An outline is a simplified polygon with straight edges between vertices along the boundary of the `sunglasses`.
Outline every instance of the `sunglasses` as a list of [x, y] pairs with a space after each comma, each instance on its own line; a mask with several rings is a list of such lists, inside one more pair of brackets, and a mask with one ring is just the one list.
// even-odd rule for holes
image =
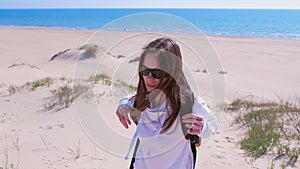
[[151, 69], [144, 66], [142, 66], [142, 68], [141, 72], [143, 76], [148, 76], [151, 71], [152, 78], [153, 77], [157, 79], [160, 79], [166, 76], [167, 73], [159, 69]]

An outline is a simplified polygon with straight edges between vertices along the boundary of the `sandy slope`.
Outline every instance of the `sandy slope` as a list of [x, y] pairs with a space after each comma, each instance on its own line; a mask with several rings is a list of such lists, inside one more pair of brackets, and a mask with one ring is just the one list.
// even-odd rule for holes
[[[14, 168], [64, 168], [126, 168], [129, 162], [120, 157], [111, 154], [96, 146], [81, 127], [73, 103], [70, 107], [57, 111], [50, 111], [45, 109], [43, 105], [51, 95], [50, 90], [56, 89], [64, 84], [72, 85], [72, 81], [58, 80], [62, 77], [73, 79], [75, 62], [62, 60], [48, 61], [55, 54], [63, 50], [78, 48], [87, 42], [94, 32], [87, 31], [16, 28], [0, 28], [0, 52], [1, 56], [0, 69], [0, 155], [1, 160], [0, 167], [13, 164]], [[227, 37], [209, 37], [217, 52], [223, 65], [223, 69], [226, 73], [226, 92], [227, 102], [237, 98], [247, 98], [251, 97], [276, 100], [280, 97], [288, 98], [300, 92], [300, 73], [298, 68], [300, 61], [300, 40]], [[237, 168], [266, 168], [270, 166], [270, 158], [261, 159], [251, 163], [246, 162], [243, 152], [239, 149], [237, 144], [243, 133], [240, 129], [230, 125], [234, 115], [224, 114], [221, 119], [221, 123], [218, 132], [199, 149], [198, 158], [198, 168]], [[130, 72], [135, 72], [136, 62], [128, 64], [127, 61], [136, 57], [141, 48], [152, 36], [139, 36], [119, 43], [101, 63], [98, 73], [106, 73], [112, 78], [116, 76], [124, 77], [134, 82], [135, 76], [126, 77]], [[106, 119], [114, 130], [120, 132], [125, 132], [129, 139], [134, 129], [133, 125], [129, 131], [124, 131], [113, 114], [117, 99], [108, 85], [101, 83], [94, 88], [97, 94], [96, 100], [98, 105], [106, 105], [100, 109], [107, 114]], [[192, 73], [199, 89], [198, 93], [209, 102], [212, 100], [211, 87], [208, 74], [201, 72], [207, 68], [202, 64], [195, 63], [188, 48], [183, 47], [185, 63]], [[33, 91], [25, 89], [10, 96], [8, 91], [9, 85], [19, 86], [31, 81], [37, 80], [46, 77], [53, 77], [54, 83], [49, 86], [40, 87]], [[93, 59], [82, 61], [76, 66], [83, 66], [81, 70], [96, 68], [99, 61]], [[112, 37], [116, 38], [130, 36], [128, 32], [99, 32], [100, 37]], [[177, 38], [194, 43], [196, 38], [192, 36], [182, 35], [176, 35]], [[120, 55], [127, 56], [127, 58], [120, 58], [112, 57]], [[114, 71], [119, 67], [119, 72]], [[90, 75], [84, 75], [86, 79]]]

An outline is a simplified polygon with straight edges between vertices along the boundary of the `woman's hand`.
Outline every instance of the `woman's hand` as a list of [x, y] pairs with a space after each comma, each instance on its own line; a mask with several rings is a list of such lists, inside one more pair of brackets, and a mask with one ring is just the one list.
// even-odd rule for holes
[[192, 114], [187, 114], [183, 116], [182, 117], [182, 121], [185, 125], [187, 129], [188, 127], [187, 133], [193, 135], [200, 135], [202, 131], [204, 123], [203, 121], [203, 117], [202, 117], [198, 115], [194, 114], [190, 113]]
[[131, 126], [131, 122], [128, 116], [129, 113], [131, 109], [132, 108], [126, 105], [122, 105], [120, 106], [119, 106], [116, 112], [117, 116], [118, 116], [119, 120], [126, 129], [127, 129], [130, 124]]

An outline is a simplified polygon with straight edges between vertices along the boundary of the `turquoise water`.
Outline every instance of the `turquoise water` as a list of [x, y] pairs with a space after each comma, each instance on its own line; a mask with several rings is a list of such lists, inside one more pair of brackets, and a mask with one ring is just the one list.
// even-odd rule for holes
[[[203, 32], [209, 35], [235, 36], [256, 37], [290, 38], [300, 39], [300, 10], [284, 10], [228, 9], [0, 9], [0, 26], [35, 27], [64, 28], [69, 29], [87, 29], [96, 30], [100, 28], [105, 29], [127, 31], [155, 31], [170, 32], [195, 33], [187, 28], [174, 29], [176, 23], [170, 22], [163, 17], [156, 17], [152, 25], [149, 24], [150, 20], [135, 20], [129, 23], [124, 23], [115, 27], [112, 26], [103, 28], [103, 26], [119, 18], [132, 14], [147, 12], [155, 12], [173, 15], [184, 19], [193, 24]], [[163, 26], [155, 23], [166, 23]]]

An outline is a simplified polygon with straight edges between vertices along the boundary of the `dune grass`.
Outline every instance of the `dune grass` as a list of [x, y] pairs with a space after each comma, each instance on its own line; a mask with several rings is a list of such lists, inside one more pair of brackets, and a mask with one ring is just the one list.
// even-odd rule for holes
[[282, 167], [290, 166], [294, 166], [299, 159], [300, 151], [300, 113], [299, 100], [294, 103], [288, 102], [282, 102], [277, 103], [271, 102], [256, 102], [237, 99], [227, 106], [227, 111], [240, 113], [235, 117], [234, 123], [246, 128], [246, 135], [240, 142], [240, 146], [246, 153], [250, 157], [255, 160], [265, 155], [274, 155], [273, 163], [280, 159], [285, 159], [286, 163], [282, 164]]
[[102, 85], [110, 86], [114, 85], [114, 87], [120, 88], [126, 91], [131, 92], [136, 91], [137, 87], [130, 85], [123, 81], [117, 80], [113, 82], [108, 75], [104, 74], [99, 74], [89, 77], [88, 79], [84, 80], [82, 84], [78, 84], [73, 86], [67, 85], [73, 81], [67, 79], [64, 77], [58, 78], [60, 79], [55, 79], [48, 77], [34, 81], [28, 82], [21, 86], [11, 85], [8, 88], [9, 95], [12, 95], [18, 92], [25, 90], [35, 91], [37, 88], [45, 86], [50, 87], [56, 80], [63, 81], [67, 81], [68, 84], [62, 83], [65, 84], [55, 89], [50, 89], [51, 95], [44, 99], [43, 107], [49, 110], [55, 109], [58, 110], [69, 107], [78, 97], [82, 97], [89, 98], [93, 97], [93, 92], [89, 82], [96, 84], [102, 83]]
[[89, 77], [86, 81], [89, 82], [94, 82], [96, 84], [100, 82], [102, 82], [103, 85], [105, 85], [109, 86], [114, 85], [114, 87], [116, 87], [128, 90], [130, 92], [136, 91], [136, 89], [138, 88], [133, 85], [127, 84], [126, 82], [119, 80], [114, 81], [114, 82], [110, 80], [110, 77], [108, 75], [104, 74], [97, 74], [97, 75]]
[[19, 86], [15, 85], [9, 85], [8, 90], [9, 94], [12, 95], [25, 89], [28, 89], [34, 91], [39, 87], [41, 87], [45, 86], [50, 87], [51, 84], [53, 84], [53, 79], [49, 77], [45, 77], [47, 78], [40, 79], [35, 81], [27, 82], [23, 85]]
[[76, 163], [76, 159], [77, 161], [80, 157], [84, 156], [88, 156], [86, 154], [82, 154], [80, 141], [79, 139], [77, 147], [74, 148], [74, 149], [67, 147], [68, 151], [66, 152], [72, 156], [68, 159], [72, 160], [71, 159], [75, 161]]
[[[20, 149], [19, 140], [20, 138], [19, 133], [15, 132], [15, 136], [5, 135], [3, 147], [4, 158], [2, 162], [3, 162], [3, 166], [0, 165], [0, 169], [17, 169], [19, 168], [20, 158]], [[13, 147], [17, 154], [17, 159], [15, 160], [11, 160], [11, 155], [9, 155], [9, 148], [12, 147]], [[11, 137], [11, 143], [10, 145], [7, 139], [7, 136]]]
[[52, 110], [52, 109], [56, 108], [59, 110], [63, 108], [66, 108], [70, 106], [74, 99], [72, 92], [72, 88], [70, 86], [66, 85], [59, 87], [58, 89], [50, 90], [50, 93], [53, 94], [49, 97], [45, 99], [48, 100], [44, 103], [44, 107], [48, 110]]
[[94, 82], [94, 84], [96, 84], [100, 82], [98, 81], [102, 81], [103, 83], [104, 84], [110, 86], [111, 84], [110, 77], [108, 75], [104, 74], [98, 74], [94, 76], [90, 76], [87, 80], [89, 82]]
[[28, 82], [24, 85], [28, 88], [34, 91], [35, 90], [39, 87], [45, 86], [49, 87], [53, 82], [53, 79], [49, 77], [48, 77], [46, 78], [45, 78], [38, 80], [30, 82]]
[[127, 90], [130, 94], [131, 93], [137, 90], [137, 87], [133, 85], [127, 84], [126, 82], [119, 80], [117, 80], [113, 85], [116, 87]]

